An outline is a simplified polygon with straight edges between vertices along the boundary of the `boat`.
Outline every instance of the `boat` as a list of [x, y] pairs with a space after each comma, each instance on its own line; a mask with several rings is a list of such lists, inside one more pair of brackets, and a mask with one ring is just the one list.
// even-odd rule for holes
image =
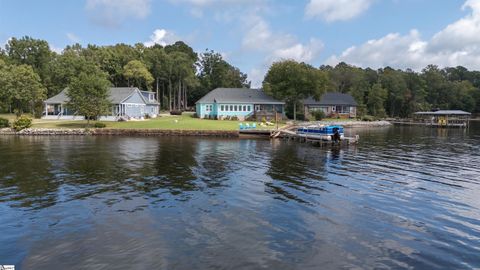
[[309, 126], [297, 128], [296, 133], [298, 135], [302, 137], [313, 139], [327, 140], [328, 141], [332, 140], [335, 133], [338, 132], [340, 136], [340, 140], [345, 138], [344, 134], [344, 130], [343, 126], [336, 125], [332, 125], [322, 126], [314, 125], [316, 126]]

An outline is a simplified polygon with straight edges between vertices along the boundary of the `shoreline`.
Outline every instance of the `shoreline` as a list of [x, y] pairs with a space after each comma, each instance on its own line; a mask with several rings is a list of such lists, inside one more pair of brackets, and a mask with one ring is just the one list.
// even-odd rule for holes
[[[175, 129], [140, 129], [100, 128], [92, 128], [88, 129], [84, 128], [38, 128], [32, 127], [16, 132], [10, 128], [4, 128], [0, 129], [0, 135], [34, 136], [186, 136], [209, 137], [240, 138], [240, 130], [197, 130]], [[387, 127], [393, 125], [387, 121], [374, 121], [370, 122], [362, 121], [316, 121], [314, 122], [304, 122], [297, 124], [300, 126], [305, 125], [305, 126], [318, 124], [325, 125], [341, 125], [347, 128], [374, 128]]]

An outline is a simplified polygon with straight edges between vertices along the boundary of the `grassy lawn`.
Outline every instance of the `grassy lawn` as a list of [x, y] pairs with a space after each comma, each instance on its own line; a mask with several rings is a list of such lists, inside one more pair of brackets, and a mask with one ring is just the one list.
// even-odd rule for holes
[[[165, 116], [154, 119], [152, 119], [141, 121], [115, 122], [109, 122], [105, 121], [106, 128], [131, 129], [160, 129], [183, 130], [238, 130], [240, 121], [214, 120], [210, 120], [194, 118], [192, 117], [193, 113], [185, 113], [180, 116]], [[86, 121], [47, 120], [35, 119], [33, 124], [33, 128], [86, 128]], [[257, 123], [257, 129], [265, 129], [266, 127], [260, 127]], [[251, 125], [254, 122], [243, 122]], [[90, 123], [93, 127], [93, 122]], [[267, 127], [270, 128], [275, 128], [273, 127]]]
[[13, 114], [0, 114], [0, 118], [4, 118], [9, 120], [10, 121], [14, 121], [16, 118], [17, 117]]

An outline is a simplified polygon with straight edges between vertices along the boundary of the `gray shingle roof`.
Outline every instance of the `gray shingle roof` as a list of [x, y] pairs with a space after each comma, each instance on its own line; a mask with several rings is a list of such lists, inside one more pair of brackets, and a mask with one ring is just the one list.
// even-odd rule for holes
[[331, 105], [357, 106], [357, 103], [351, 95], [337, 92], [330, 92], [326, 93], [322, 96], [320, 101], [315, 100], [314, 98], [310, 97], [304, 100], [304, 105], [322, 105], [326, 106]]
[[[132, 95], [134, 91], [138, 90], [138, 88], [130, 87], [111, 87], [113, 88], [109, 88], [109, 94], [110, 100], [112, 104], [120, 104], [120, 103], [131, 95]], [[67, 93], [68, 89], [66, 87], [65, 89], [55, 96], [52, 97], [46, 100], [45, 103], [54, 104], [63, 104], [68, 103], [69, 99], [66, 93]], [[157, 103], [152, 103], [147, 100], [144, 99], [145, 103], [150, 104], [159, 104]], [[142, 97], [143, 99], [143, 95], [141, 95]]]
[[419, 115], [471, 115], [471, 113], [460, 110], [437, 110], [439, 111], [425, 112], [417, 112], [414, 114]]
[[286, 104], [283, 102], [275, 99], [269, 96], [259, 89], [235, 88], [216, 88], [207, 94], [195, 103], [215, 103], [213, 102], [222, 103], [244, 103], [267, 104]]

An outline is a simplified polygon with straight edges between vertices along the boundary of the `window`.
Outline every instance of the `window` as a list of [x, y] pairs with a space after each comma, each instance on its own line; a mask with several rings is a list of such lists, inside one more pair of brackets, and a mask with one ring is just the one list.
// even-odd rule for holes
[[230, 111], [233, 111], [233, 105], [230, 105]]
[[234, 106], [234, 111], [238, 111], [237, 105]]
[[247, 108], [248, 111], [252, 111], [251, 110], [250, 104]]
[[220, 111], [224, 111], [224, 105], [221, 105], [220, 110]]
[[244, 104], [243, 109], [243, 111], [246, 111], [246, 106]]

